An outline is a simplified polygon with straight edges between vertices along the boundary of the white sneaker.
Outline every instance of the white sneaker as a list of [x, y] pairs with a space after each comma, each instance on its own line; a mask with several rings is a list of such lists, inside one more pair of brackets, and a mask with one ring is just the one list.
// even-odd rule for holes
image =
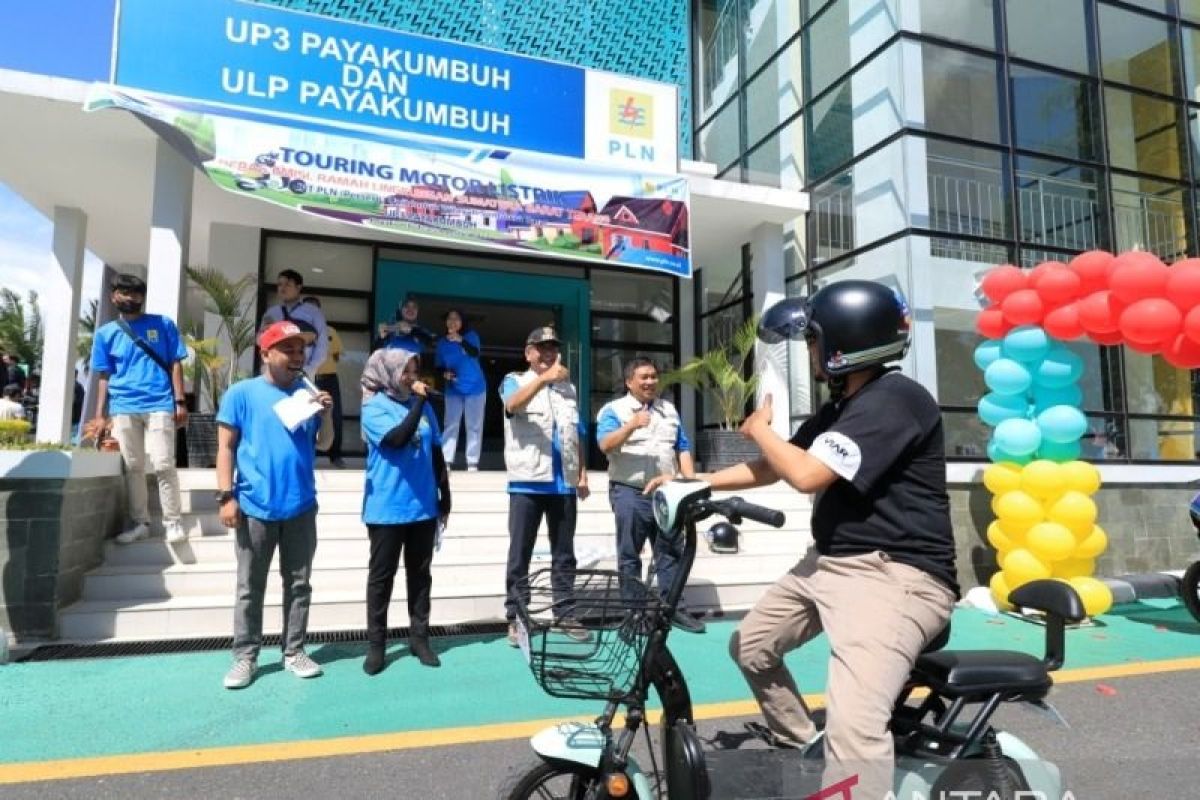
[[480, 468], [476, 465], [470, 465], [466, 468], [468, 472], [478, 472]]
[[119, 534], [115, 538], [119, 544], [129, 544], [149, 538], [150, 530], [148, 524], [144, 523], [137, 523], [131, 528]]
[[314, 678], [322, 675], [323, 671], [322, 667], [314, 661], [302, 650], [290, 656], [285, 655], [283, 660], [284, 668], [300, 678]]
[[242, 658], [235, 661], [225, 676], [223, 682], [225, 689], [239, 689], [247, 687], [253, 680], [257, 670], [257, 665], [254, 660], [247, 658]]
[[167, 522], [164, 527], [165, 533], [165, 540], [169, 543], [179, 543], [187, 541], [189, 534], [179, 521], [175, 522]]

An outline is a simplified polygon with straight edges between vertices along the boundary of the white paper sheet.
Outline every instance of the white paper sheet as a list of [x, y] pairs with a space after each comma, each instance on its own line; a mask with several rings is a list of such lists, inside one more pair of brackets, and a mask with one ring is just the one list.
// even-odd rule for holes
[[307, 388], [301, 388], [288, 397], [281, 400], [274, 404], [273, 410], [288, 430], [293, 432], [309, 419], [321, 412], [322, 407], [313, 394]]

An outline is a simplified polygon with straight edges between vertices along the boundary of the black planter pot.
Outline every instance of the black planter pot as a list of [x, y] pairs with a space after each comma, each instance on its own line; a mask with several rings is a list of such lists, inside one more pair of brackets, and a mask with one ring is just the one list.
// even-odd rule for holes
[[698, 469], [709, 472], [761, 458], [761, 452], [756, 444], [736, 431], [710, 429], [696, 432], [695, 455], [699, 462]]
[[189, 468], [210, 468], [215, 467], [217, 451], [217, 430], [216, 415], [212, 413], [193, 413], [189, 417], [186, 433], [188, 464]]

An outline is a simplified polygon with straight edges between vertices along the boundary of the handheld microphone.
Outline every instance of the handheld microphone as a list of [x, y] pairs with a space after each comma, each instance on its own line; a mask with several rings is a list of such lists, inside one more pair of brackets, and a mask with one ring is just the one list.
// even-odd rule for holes
[[437, 397], [439, 398], [443, 396], [442, 392], [437, 390], [427, 386], [425, 393], [426, 398], [432, 398]]

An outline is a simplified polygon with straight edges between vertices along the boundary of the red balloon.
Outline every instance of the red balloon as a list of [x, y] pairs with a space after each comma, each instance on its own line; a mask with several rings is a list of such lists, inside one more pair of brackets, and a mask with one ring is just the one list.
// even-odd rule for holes
[[1079, 322], [1088, 335], [1113, 333], [1119, 330], [1119, 311], [1111, 301], [1110, 292], [1105, 289], [1088, 295], [1077, 303]]
[[1028, 284], [1028, 276], [1024, 271], [1013, 265], [1002, 265], [989, 270], [984, 276], [980, 285], [983, 292], [993, 302], [999, 303], [1015, 291], [1027, 288]]
[[1013, 325], [1027, 325], [1040, 323], [1044, 314], [1044, 304], [1036, 291], [1032, 289], [1020, 289], [1008, 295], [1000, 304], [1005, 320]]
[[1058, 340], [1065, 341], [1079, 338], [1084, 334], [1084, 330], [1080, 323], [1077, 304], [1072, 302], [1049, 311], [1043, 319], [1042, 326], [1048, 335]]
[[1168, 278], [1165, 290], [1165, 296], [1178, 307], [1181, 312], [1186, 313], [1200, 304], [1200, 259], [1184, 259], [1174, 263], [1168, 270]]
[[1110, 346], [1123, 344], [1124, 340], [1123, 336], [1119, 330], [1105, 333], [1087, 332], [1089, 340], [1097, 344]]
[[1163, 350], [1164, 344], [1161, 342], [1137, 342], [1126, 340], [1122, 343], [1129, 349], [1146, 355], [1155, 355], [1160, 354]]
[[1068, 263], [1068, 267], [1080, 277], [1081, 281], [1080, 296], [1086, 295], [1096, 291], [1108, 289], [1108, 275], [1112, 268], [1116, 258], [1108, 251], [1092, 250], [1077, 255]]
[[1109, 288], [1115, 298], [1126, 303], [1133, 303], [1141, 299], [1165, 296], [1169, 270], [1153, 253], [1142, 251], [1129, 251], [1118, 256], [1109, 275]]
[[1163, 344], [1173, 341], [1180, 332], [1183, 316], [1174, 304], [1164, 299], [1152, 297], [1134, 302], [1121, 312], [1119, 319], [1119, 329], [1130, 346], [1135, 344], [1152, 345], [1159, 350]]
[[1162, 354], [1165, 360], [1174, 367], [1185, 369], [1191, 369], [1200, 368], [1200, 344], [1181, 333], [1174, 341], [1164, 349]]
[[984, 337], [990, 339], [1001, 339], [1013, 326], [1005, 321], [1004, 315], [998, 306], [991, 306], [984, 309], [976, 317], [976, 330]]
[[1184, 315], [1182, 326], [1182, 333], [1194, 341], [1200, 343], [1200, 305], [1193, 308]]
[[1057, 307], [1078, 298], [1082, 282], [1077, 274], [1059, 262], [1047, 262], [1037, 267], [1031, 274], [1030, 284], [1047, 307]]

